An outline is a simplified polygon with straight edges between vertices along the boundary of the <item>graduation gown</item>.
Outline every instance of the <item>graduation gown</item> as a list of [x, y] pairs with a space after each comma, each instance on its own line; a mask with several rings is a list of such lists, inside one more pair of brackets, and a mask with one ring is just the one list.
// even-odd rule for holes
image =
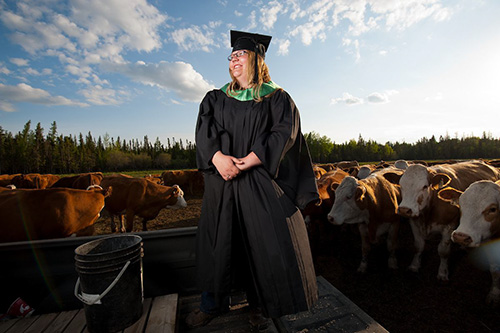
[[[228, 96], [218, 88], [207, 93], [200, 106], [196, 129], [197, 163], [198, 169], [204, 172], [205, 187], [201, 215], [198, 226], [196, 255], [198, 283], [201, 290], [222, 294], [231, 292], [233, 275], [241, 262], [247, 263], [254, 286], [265, 314], [272, 317], [308, 310], [318, 297], [316, 278], [305, 225], [299, 208], [303, 208], [311, 201], [319, 198], [309, 152], [300, 128], [299, 113], [291, 97], [283, 89], [277, 89], [257, 103], [253, 100], [243, 101]], [[253, 151], [259, 158], [262, 164], [240, 174], [230, 181], [224, 181], [210, 160], [218, 150], [225, 154], [241, 158]], [[242, 254], [234, 249], [234, 230], [238, 230], [241, 235], [245, 258], [237, 258]]]

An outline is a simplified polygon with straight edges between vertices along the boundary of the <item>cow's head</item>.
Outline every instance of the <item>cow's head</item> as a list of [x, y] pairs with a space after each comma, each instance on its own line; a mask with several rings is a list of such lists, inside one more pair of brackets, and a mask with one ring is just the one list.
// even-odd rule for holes
[[[425, 208], [429, 207], [432, 196], [435, 190], [439, 190], [445, 186], [451, 181], [450, 177], [444, 174], [438, 173], [427, 167], [419, 164], [415, 164], [408, 167], [399, 180], [399, 184], [401, 187], [402, 200], [398, 208], [398, 214], [407, 217], [416, 217], [420, 216]], [[386, 177], [389, 181], [394, 182], [388, 178]]]
[[92, 191], [100, 193], [104, 196], [104, 199], [112, 194], [112, 187], [110, 186], [106, 188], [104, 188], [99, 185], [89, 185], [86, 190], [88, 191]]
[[477, 247], [483, 242], [489, 239], [500, 235], [500, 185], [491, 181], [485, 180], [472, 183], [464, 192], [449, 187], [441, 190], [438, 195], [443, 200], [447, 201], [460, 207], [461, 214], [459, 227], [451, 234], [453, 241], [462, 245], [472, 247]]
[[344, 178], [335, 191], [335, 200], [332, 208], [328, 216], [329, 222], [336, 225], [340, 225], [344, 223], [351, 224], [359, 223], [368, 221], [368, 212], [365, 208], [365, 199], [366, 199], [364, 186], [359, 183], [357, 179], [351, 176], [349, 176]]
[[177, 199], [174, 205], [168, 205], [167, 208], [181, 208], [187, 207], [187, 204], [183, 196], [184, 196], [184, 193], [178, 185], [173, 185], [172, 187], [173, 191], [172, 192], [172, 196], [177, 198]]

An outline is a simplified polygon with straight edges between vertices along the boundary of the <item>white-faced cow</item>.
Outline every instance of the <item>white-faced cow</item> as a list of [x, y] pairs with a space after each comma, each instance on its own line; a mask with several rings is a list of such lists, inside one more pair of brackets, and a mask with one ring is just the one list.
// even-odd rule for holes
[[444, 281], [448, 281], [448, 260], [451, 249], [451, 233], [458, 225], [460, 209], [438, 198], [438, 191], [448, 185], [463, 191], [473, 182], [484, 179], [497, 180], [499, 173], [496, 169], [480, 161], [470, 161], [452, 164], [443, 164], [427, 167], [420, 164], [410, 165], [402, 176], [386, 173], [385, 177], [392, 182], [397, 183], [401, 186], [402, 201], [399, 203], [398, 214], [410, 219], [410, 223], [414, 238], [414, 243], [416, 250], [414, 257], [409, 269], [417, 273], [421, 266], [421, 255], [424, 249], [426, 239], [433, 233], [441, 233], [441, 240], [438, 246], [438, 253], [440, 257], [440, 265], [438, 271], [437, 278]]
[[387, 246], [389, 253], [388, 266], [393, 269], [397, 269], [397, 260], [395, 255], [400, 218], [397, 214], [397, 204], [400, 197], [400, 192], [399, 187], [392, 184], [382, 176], [383, 172], [376, 172], [364, 179], [358, 180], [351, 176], [344, 178], [336, 190], [335, 199], [333, 206], [328, 216], [328, 220], [333, 224], [337, 225], [346, 224], [358, 224], [362, 242], [362, 259], [358, 269], [359, 272], [365, 272], [367, 268], [368, 256], [372, 243], [376, 243], [379, 237], [384, 234], [388, 233], [387, 242]]
[[[125, 232], [132, 232], [134, 217], [136, 215], [142, 218], [142, 230], [147, 231], [147, 221], [157, 217], [161, 209], [172, 207], [186, 207], [187, 204], [183, 196], [183, 192], [177, 185], [171, 186], [165, 186], [154, 183], [143, 178], [133, 178], [118, 176], [105, 176], [101, 182], [101, 186], [105, 187], [109, 186], [113, 187], [113, 194], [106, 199], [105, 210], [111, 214], [111, 232], [116, 231], [113, 215], [119, 215], [120, 219], [120, 231]], [[123, 223], [122, 213], [126, 213], [126, 228]]]
[[439, 192], [439, 197], [452, 203], [459, 206], [461, 214], [459, 225], [457, 229], [452, 232], [451, 239], [458, 244], [469, 247], [478, 247], [482, 245], [481, 250], [486, 253], [489, 263], [492, 280], [492, 285], [489, 293], [487, 297], [487, 303], [500, 304], [500, 245], [498, 241], [500, 237], [500, 181], [495, 182], [491, 181], [477, 181], [469, 186], [464, 192], [458, 190], [450, 187], [444, 189]]

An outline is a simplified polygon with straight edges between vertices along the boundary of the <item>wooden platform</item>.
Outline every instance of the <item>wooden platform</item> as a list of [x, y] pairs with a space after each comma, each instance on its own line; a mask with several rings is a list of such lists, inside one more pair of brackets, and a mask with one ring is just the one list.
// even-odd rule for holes
[[[253, 332], [258, 331], [250, 327], [248, 307], [244, 293], [231, 295], [231, 311], [213, 319], [207, 326], [191, 329], [187, 328], [184, 322], [187, 315], [193, 310], [199, 307], [200, 301], [200, 295], [186, 296], [179, 297], [177, 293], [145, 299], [143, 304], [144, 308], [143, 315], [136, 323], [121, 332], [127, 333], [146, 332], [150, 333], [162, 332], [217, 333], [230, 332], [234, 333]], [[388, 333], [386, 330], [322, 277], [318, 277], [319, 300], [311, 310], [268, 320], [268, 328], [259, 331], [268, 333], [289, 332], [353, 332]], [[0, 333], [56, 332], [73, 333], [87, 332], [84, 309], [46, 314], [20, 319], [12, 319], [5, 322], [0, 322]]]
[[[0, 322], [0, 333], [64, 333], [74, 333], [89, 332], [86, 328], [85, 312], [83, 308], [79, 310], [69, 311], [39, 315], [27, 318], [17, 319], [12, 319], [4, 322]], [[136, 323], [122, 331], [124, 333], [131, 333], [146, 332], [151, 333], [162, 332], [167, 333], [172, 332], [176, 332], [176, 323], [178, 308], [178, 294], [172, 294], [149, 299], [145, 299], [143, 304], [144, 308], [143, 315]]]

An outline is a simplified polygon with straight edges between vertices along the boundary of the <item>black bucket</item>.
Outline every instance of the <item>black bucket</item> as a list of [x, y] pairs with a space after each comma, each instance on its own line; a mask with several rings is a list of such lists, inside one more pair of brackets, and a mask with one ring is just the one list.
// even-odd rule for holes
[[[83, 244], [75, 249], [75, 266], [79, 276], [75, 288], [75, 296], [83, 302], [88, 330], [90, 332], [116, 332], [122, 330], [136, 322], [142, 315], [143, 310], [142, 237], [135, 235], [121, 235], [102, 238]], [[77, 293], [81, 286], [81, 294]]]

